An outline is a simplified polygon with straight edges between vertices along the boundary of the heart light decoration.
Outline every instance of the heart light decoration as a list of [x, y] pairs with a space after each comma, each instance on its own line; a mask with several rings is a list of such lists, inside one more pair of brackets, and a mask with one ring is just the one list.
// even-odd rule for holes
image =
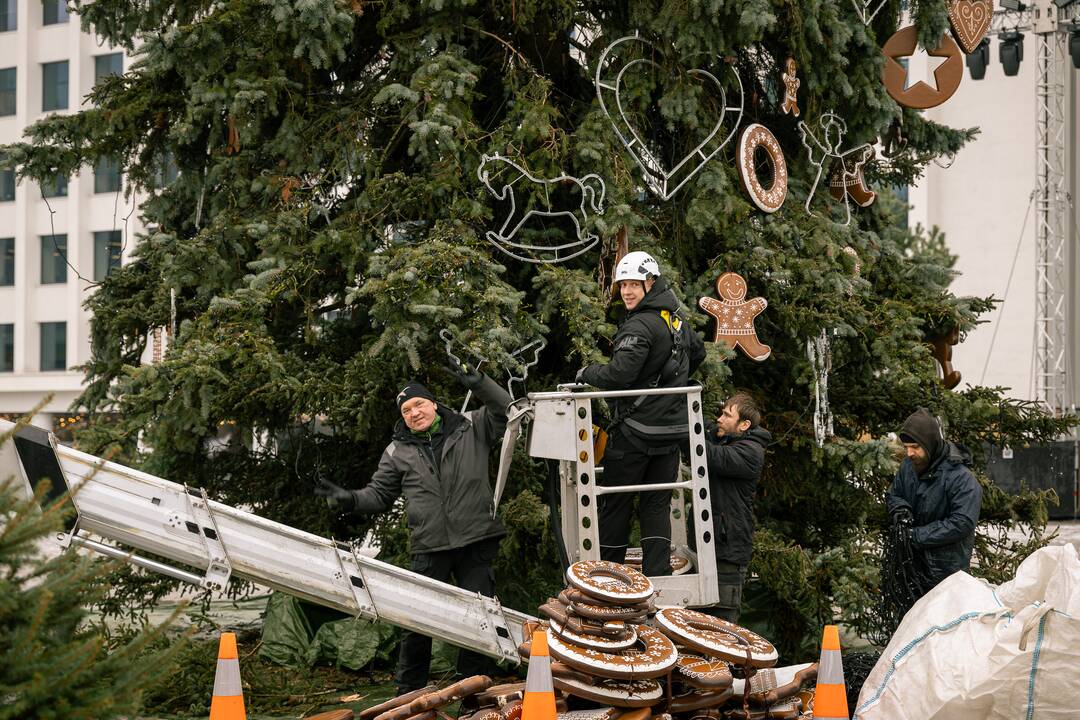
[[[728, 103], [728, 97], [723, 85], [715, 74], [700, 67], [689, 70], [687, 74], [706, 81], [719, 95], [722, 109], [717, 120], [704, 139], [685, 156], [668, 169], [658, 156], [655, 148], [651, 148], [627, 117], [621, 92], [622, 85], [629, 71], [662, 66], [654, 60], [643, 57], [624, 60], [616, 50], [626, 50], [630, 43], [638, 43], [659, 54], [655, 45], [636, 34], [618, 39], [605, 49], [597, 65], [595, 84], [601, 109], [612, 124], [617, 136], [644, 172], [646, 185], [654, 194], [667, 201], [704, 167], [734, 136], [742, 117], [744, 104], [743, 84], [736, 71], [719, 57], [707, 56], [719, 62], [734, 78], [734, 84], [737, 88], [737, 107]], [[720, 135], [727, 126], [726, 134]]]
[[865, 25], [869, 25], [880, 11], [885, 5], [888, 0], [852, 0], [858, 14]]
[[973, 53], [990, 28], [993, 14], [992, 0], [952, 0], [947, 8], [953, 34], [957, 42], [966, 54]]

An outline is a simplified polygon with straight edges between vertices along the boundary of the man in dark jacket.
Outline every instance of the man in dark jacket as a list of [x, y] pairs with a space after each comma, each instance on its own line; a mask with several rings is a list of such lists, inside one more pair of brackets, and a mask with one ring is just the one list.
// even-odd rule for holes
[[[496, 593], [492, 564], [505, 529], [493, 512], [493, 494], [489, 479], [489, 450], [501, 439], [507, 420], [506, 409], [512, 398], [484, 374], [457, 369], [457, 375], [485, 406], [462, 414], [438, 402], [423, 384], [412, 382], [397, 395], [397, 403], [402, 416], [370, 482], [361, 490], [347, 490], [322, 480], [316, 492], [345, 510], [360, 513], [380, 513], [389, 509], [402, 494], [410, 529], [411, 571], [491, 597]], [[431, 638], [407, 631], [402, 640], [395, 682], [399, 695], [427, 685], [431, 656]], [[485, 656], [463, 649], [459, 651], [456, 672], [461, 677], [492, 673], [492, 663]]]
[[744, 392], [737, 392], [727, 399], [714, 428], [710, 428], [706, 435], [706, 457], [709, 477], [719, 595], [717, 604], [702, 611], [732, 622], [737, 622], [740, 612], [743, 586], [752, 552], [752, 542], [755, 525], [752, 504], [758, 482], [764, 466], [765, 449], [771, 441], [771, 434], [761, 426], [761, 411], [752, 396]]
[[[705, 356], [703, 341], [680, 315], [678, 299], [662, 277], [655, 259], [643, 252], [630, 252], [616, 265], [615, 279], [628, 314], [616, 333], [612, 358], [607, 364], [594, 364], [580, 370], [577, 379], [601, 389], [613, 390], [684, 386]], [[603, 459], [604, 471], [599, 482], [604, 486], [643, 485], [672, 482], [677, 479], [680, 445], [688, 436], [686, 400], [682, 394], [618, 398], [611, 403], [614, 414]], [[639, 492], [638, 509], [643, 556], [643, 572], [650, 576], [670, 575], [670, 491]], [[601, 559], [622, 562], [626, 559], [634, 497], [630, 492], [602, 496], [598, 506]]]
[[911, 527], [909, 541], [916, 559], [921, 564], [926, 583], [923, 594], [954, 572], [969, 569], [975, 531], [981, 507], [982, 489], [968, 466], [971, 459], [969, 453], [944, 439], [939, 422], [926, 410], [921, 408], [905, 420], [899, 436], [907, 454], [887, 494], [886, 504], [894, 523], [906, 523]]

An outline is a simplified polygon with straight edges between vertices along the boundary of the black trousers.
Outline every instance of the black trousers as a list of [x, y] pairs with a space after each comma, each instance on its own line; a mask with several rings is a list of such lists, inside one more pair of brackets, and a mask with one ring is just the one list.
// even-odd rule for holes
[[[454, 584], [461, 588], [492, 597], [495, 593], [495, 583], [492, 565], [499, 548], [499, 537], [477, 542], [457, 549], [432, 553], [419, 553], [412, 556], [410, 570], [436, 580]], [[427, 686], [431, 660], [432, 638], [413, 632], [406, 632], [401, 641], [398, 665], [395, 682], [399, 694]], [[460, 648], [456, 668], [456, 676], [467, 677], [479, 674], [491, 675], [495, 670], [494, 662], [486, 656]]]
[[716, 564], [719, 599], [717, 603], [713, 606], [697, 608], [702, 612], [737, 624], [741, 611], [742, 593], [748, 566], [717, 560]]
[[[638, 438], [616, 429], [610, 437], [604, 454], [604, 471], [598, 483], [603, 486], [641, 485], [673, 482], [677, 479], [679, 460], [679, 445], [650, 446]], [[643, 573], [649, 576], [670, 576], [671, 530], [670, 507], [672, 494], [670, 490], [638, 492], [638, 518], [642, 537]], [[623, 563], [628, 545], [635, 492], [601, 496], [598, 505], [599, 534], [601, 559]]]

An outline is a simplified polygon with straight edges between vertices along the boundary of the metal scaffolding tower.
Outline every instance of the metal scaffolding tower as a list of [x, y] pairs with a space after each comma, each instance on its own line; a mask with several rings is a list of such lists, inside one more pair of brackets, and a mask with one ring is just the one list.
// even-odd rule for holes
[[1062, 8], [1055, 0], [1035, 0], [1025, 8], [1001, 10], [995, 13], [992, 29], [998, 31], [1010, 29], [1033, 32], [1037, 43], [1036, 72], [1036, 164], [1035, 199], [1036, 221], [1036, 296], [1034, 381], [1036, 398], [1050, 411], [1060, 413], [1071, 409], [1073, 401], [1068, 370], [1069, 338], [1067, 318], [1069, 298], [1068, 277], [1071, 196], [1069, 192], [1066, 168], [1066, 120], [1064, 108], [1068, 75], [1066, 44], [1069, 32], [1075, 28], [1080, 12], [1077, 2]]

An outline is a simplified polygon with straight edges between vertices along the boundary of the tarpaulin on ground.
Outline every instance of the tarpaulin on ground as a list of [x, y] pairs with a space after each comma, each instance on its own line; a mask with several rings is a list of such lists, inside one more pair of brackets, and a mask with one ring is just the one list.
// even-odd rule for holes
[[268, 601], [264, 621], [260, 657], [279, 664], [289, 666], [310, 666], [321, 662], [357, 670], [362, 669], [377, 657], [389, 661], [397, 643], [398, 630], [388, 625], [350, 617], [338, 612], [303, 602], [283, 593], [274, 592]]
[[1031, 720], [1076, 718], [1080, 685], [1080, 558], [1072, 544], [1039, 549], [1020, 565], [1013, 580], [996, 587], [962, 572], [952, 575], [916, 603], [905, 618], [863, 686], [854, 717], [863, 720]]

